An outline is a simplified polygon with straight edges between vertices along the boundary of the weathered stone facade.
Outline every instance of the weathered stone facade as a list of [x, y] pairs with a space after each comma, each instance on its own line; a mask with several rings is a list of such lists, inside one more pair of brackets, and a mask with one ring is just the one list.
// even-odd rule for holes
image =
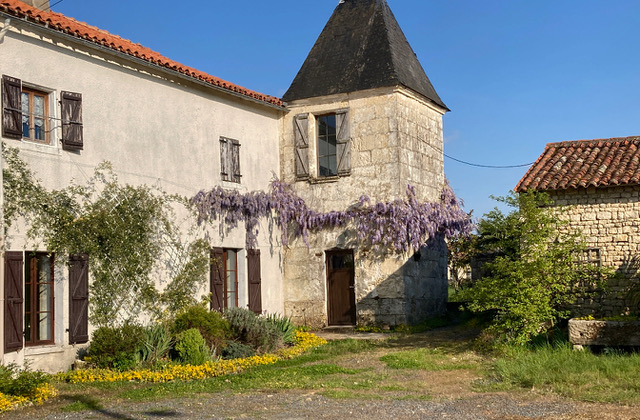
[[640, 242], [640, 186], [627, 186], [623, 187], [588, 188], [547, 191], [555, 205], [563, 208], [563, 216], [569, 220], [568, 228], [581, 233], [589, 249], [590, 258], [599, 260], [602, 266], [613, 268], [620, 276], [609, 280], [607, 289], [598, 299], [578, 299], [576, 311], [576, 315], [616, 316], [630, 312], [628, 293], [630, 286], [638, 282]]
[[[316, 211], [344, 210], [366, 194], [374, 202], [405, 198], [408, 184], [415, 186], [420, 201], [437, 201], [444, 186], [442, 116], [445, 111], [403, 88], [382, 88], [348, 94], [296, 101], [288, 104], [289, 112], [283, 119], [281, 150], [281, 179], [294, 184], [295, 191]], [[319, 326], [327, 325], [327, 281], [325, 250], [353, 249], [355, 258], [355, 286], [357, 323], [392, 325], [417, 322], [427, 316], [444, 312], [447, 294], [446, 253], [443, 243], [434, 243], [420, 251], [420, 257], [374, 255], [356, 243], [354, 233], [347, 229], [318, 233], [310, 238], [309, 247], [300, 240], [295, 240], [285, 252], [284, 267], [285, 312], [296, 322]], [[344, 108], [348, 110], [351, 138], [351, 172], [349, 176], [319, 178], [317, 166], [316, 117]], [[296, 181], [294, 158], [294, 118], [300, 114], [308, 114], [309, 162], [309, 180]]]

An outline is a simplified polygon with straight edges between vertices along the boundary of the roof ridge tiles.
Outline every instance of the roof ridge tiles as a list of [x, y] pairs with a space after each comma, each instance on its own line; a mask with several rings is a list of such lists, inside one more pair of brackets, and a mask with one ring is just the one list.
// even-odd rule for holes
[[172, 70], [219, 88], [245, 96], [257, 101], [280, 107], [284, 106], [281, 99], [277, 97], [260, 93], [234, 84], [177, 62], [147, 47], [89, 24], [56, 12], [39, 10], [19, 0], [0, 0], [0, 11], [20, 17], [27, 17], [33, 22], [58, 31], [142, 60], [161, 67]]
[[594, 187], [608, 187], [640, 184], [640, 136], [629, 136], [604, 139], [580, 140], [548, 143], [544, 151], [519, 182], [515, 190], [520, 193], [529, 190], [557, 190]]

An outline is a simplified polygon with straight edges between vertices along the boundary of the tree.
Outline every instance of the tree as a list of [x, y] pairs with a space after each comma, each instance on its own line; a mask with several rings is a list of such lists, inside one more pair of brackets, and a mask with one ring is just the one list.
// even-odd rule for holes
[[558, 321], [569, 316], [569, 308], [579, 296], [600, 281], [605, 270], [581, 261], [585, 246], [579, 234], [566, 229], [567, 222], [561, 218], [561, 209], [551, 207], [548, 195], [536, 192], [528, 192], [518, 195], [512, 194], [496, 199], [515, 209], [506, 215], [497, 209], [485, 215], [478, 225], [477, 252], [494, 252], [497, 256], [493, 262], [487, 264], [486, 271], [490, 275], [475, 282], [471, 288], [465, 290], [464, 297], [470, 301], [469, 309], [473, 311], [495, 311], [494, 319], [488, 330], [500, 337], [502, 341], [519, 344], [523, 344], [554, 326]]

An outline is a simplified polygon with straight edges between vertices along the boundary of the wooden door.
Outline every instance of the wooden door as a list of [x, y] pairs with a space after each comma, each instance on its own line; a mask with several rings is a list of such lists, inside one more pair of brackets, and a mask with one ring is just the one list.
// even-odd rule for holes
[[354, 269], [354, 259], [352, 250], [342, 250], [338, 251], [326, 251], [327, 277], [328, 325], [356, 325], [356, 319], [355, 292]]

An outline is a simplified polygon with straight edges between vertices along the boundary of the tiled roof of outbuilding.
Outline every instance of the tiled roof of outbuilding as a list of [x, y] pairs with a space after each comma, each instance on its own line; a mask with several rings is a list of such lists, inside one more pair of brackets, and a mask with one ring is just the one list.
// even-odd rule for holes
[[148, 48], [95, 27], [68, 17], [59, 13], [42, 11], [17, 0], [0, 0], [0, 11], [12, 16], [53, 29], [65, 34], [88, 41], [113, 50], [183, 74], [206, 83], [259, 101], [278, 106], [283, 106], [281, 99], [250, 90], [173, 61]]
[[516, 192], [523, 192], [529, 190], [561, 190], [594, 187], [607, 187], [640, 184], [640, 135], [631, 137], [572, 141], [547, 144], [543, 153], [516, 186]]

